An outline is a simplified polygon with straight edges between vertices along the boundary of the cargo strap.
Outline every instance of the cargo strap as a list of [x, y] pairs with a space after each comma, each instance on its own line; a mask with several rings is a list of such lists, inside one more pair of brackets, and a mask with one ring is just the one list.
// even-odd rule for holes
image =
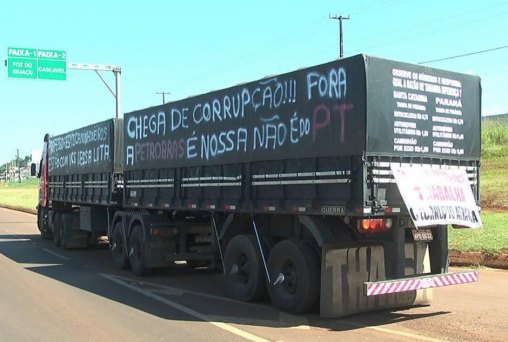
[[222, 265], [224, 274], [226, 274], [226, 270], [224, 262], [223, 254], [220, 242], [216, 224], [215, 219], [212, 215], [212, 221], [214, 229], [215, 236], [216, 238], [219, 251]]
[[271, 279], [268, 270], [267, 266], [266, 261], [261, 243], [258, 232], [256, 224], [254, 218], [252, 221], [254, 230], [258, 244], [258, 245], [265, 270], [267, 278], [269, 284], [271, 284]]

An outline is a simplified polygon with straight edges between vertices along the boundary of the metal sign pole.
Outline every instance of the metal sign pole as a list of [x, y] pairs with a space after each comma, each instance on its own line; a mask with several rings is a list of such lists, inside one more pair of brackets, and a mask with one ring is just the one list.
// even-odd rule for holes
[[[84, 70], [92, 70], [96, 72], [99, 77], [103, 82], [115, 98], [116, 118], [119, 118], [121, 114], [120, 91], [121, 91], [121, 66], [103, 65], [92, 64], [72, 63], [67, 63], [67, 69]], [[115, 90], [114, 92], [107, 83], [102, 77], [98, 71], [112, 71], [115, 76]]]
[[120, 96], [121, 75], [121, 69], [119, 68], [113, 71], [115, 76], [116, 92], [115, 98], [116, 102], [116, 118], [118, 119], [120, 116], [121, 111]]

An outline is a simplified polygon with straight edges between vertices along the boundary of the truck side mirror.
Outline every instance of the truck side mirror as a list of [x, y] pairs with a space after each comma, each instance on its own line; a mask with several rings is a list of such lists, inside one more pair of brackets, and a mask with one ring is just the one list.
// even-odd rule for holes
[[40, 177], [39, 176], [37, 173], [36, 167], [37, 169], [36, 163], [31, 163], [31, 167], [30, 172], [31, 170], [31, 174], [32, 178], [34, 176]]

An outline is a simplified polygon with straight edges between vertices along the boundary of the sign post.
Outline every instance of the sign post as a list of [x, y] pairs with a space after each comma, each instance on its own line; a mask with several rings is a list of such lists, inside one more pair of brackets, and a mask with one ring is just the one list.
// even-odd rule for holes
[[[69, 63], [67, 67], [68, 69], [85, 70], [92, 70], [96, 72], [96, 73], [103, 82], [108, 89], [115, 98], [116, 110], [116, 118], [119, 118], [121, 115], [120, 92], [121, 68], [120, 66], [110, 65], [85, 64], [81, 63]], [[104, 80], [99, 71], [113, 71], [115, 78], [115, 86], [116, 88], [114, 92], [105, 80]]]

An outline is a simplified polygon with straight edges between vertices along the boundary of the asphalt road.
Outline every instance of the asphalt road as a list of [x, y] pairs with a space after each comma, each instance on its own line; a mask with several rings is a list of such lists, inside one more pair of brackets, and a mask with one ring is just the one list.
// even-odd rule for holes
[[148, 278], [137, 278], [128, 271], [114, 270], [106, 245], [84, 250], [65, 250], [54, 247], [52, 242], [42, 240], [38, 234], [34, 215], [0, 209], [0, 341], [166, 341], [315, 341], [319, 340], [408, 341], [506, 341], [508, 337], [508, 271], [480, 269], [480, 283], [449, 287], [435, 290], [433, 305], [395, 311], [383, 311], [339, 319], [322, 319], [316, 314], [297, 316], [279, 312], [268, 303], [246, 304], [229, 300], [225, 295], [221, 275], [204, 270], [189, 270], [183, 265], [160, 271]]

